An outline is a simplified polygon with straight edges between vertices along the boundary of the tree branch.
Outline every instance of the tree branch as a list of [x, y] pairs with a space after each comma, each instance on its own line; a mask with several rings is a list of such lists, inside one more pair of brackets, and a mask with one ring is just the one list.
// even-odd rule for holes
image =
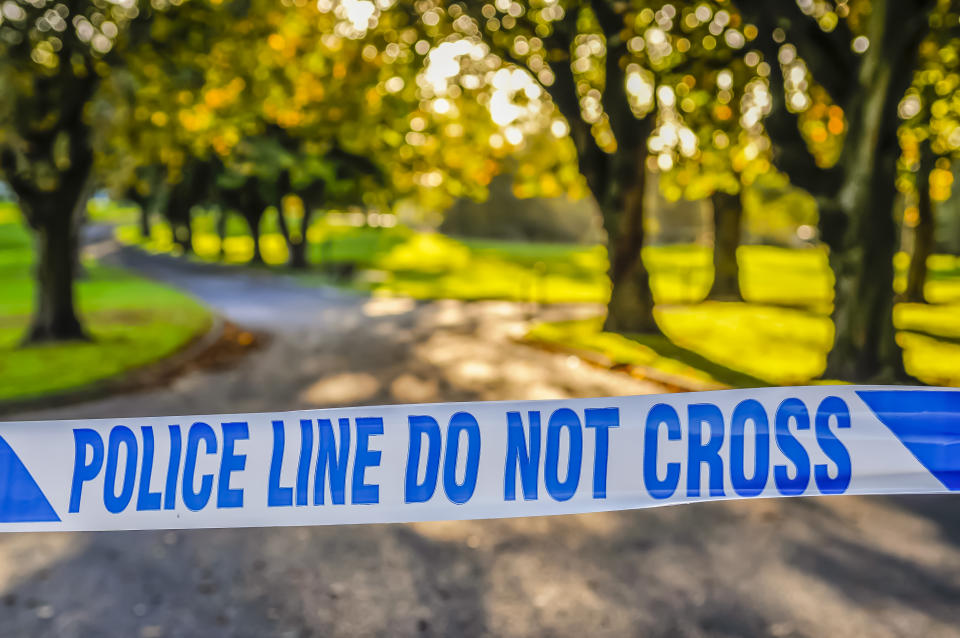
[[548, 59], [555, 78], [553, 84], [544, 87], [551, 96], [558, 109], [567, 121], [577, 150], [579, 167], [591, 190], [598, 197], [605, 187], [607, 155], [597, 143], [590, 126], [581, 116], [579, 93], [570, 63], [570, 55], [573, 39], [570, 34], [576, 31], [577, 13], [571, 10], [567, 12], [562, 20], [554, 25], [553, 32], [544, 39], [546, 47], [557, 59]]
[[[561, 20], [552, 23], [551, 33], [544, 37], [545, 59], [554, 75], [554, 81], [551, 85], [541, 84], [567, 122], [577, 151], [579, 170], [596, 196], [602, 193], [605, 185], [607, 156], [595, 141], [590, 125], [581, 117], [580, 100], [576, 82], [571, 66], [571, 49], [577, 29], [578, 14], [576, 7], [571, 7]], [[527, 69], [535, 78], [537, 74], [530, 69], [525, 60], [514, 55], [508, 44], [498, 46], [494, 39], [488, 35], [484, 39], [497, 55], [515, 65]], [[482, 3], [467, 2], [463, 3], [468, 13], [477, 23], [482, 34], [484, 21], [481, 11]]]
[[[853, 80], [859, 76], [861, 58], [851, 50], [853, 35], [844, 19], [830, 32], [823, 31], [815, 20], [804, 14], [794, 0], [733, 0], [745, 19], [760, 27], [761, 31], [780, 28], [786, 33], [786, 39], [796, 47], [798, 55], [804, 60], [816, 81], [828, 91], [835, 102], [844, 109], [856, 94], [856, 84]], [[767, 59], [771, 65], [776, 63], [777, 58], [775, 54]]]
[[625, 92], [625, 80], [620, 62], [627, 53], [626, 44], [620, 35], [625, 26], [623, 16], [604, 0], [590, 0], [590, 5], [604, 33], [606, 51], [604, 64], [605, 70], [605, 83], [601, 98], [601, 103], [606, 114], [618, 145], [633, 148], [639, 143], [645, 143], [646, 139], [638, 139], [638, 129]]

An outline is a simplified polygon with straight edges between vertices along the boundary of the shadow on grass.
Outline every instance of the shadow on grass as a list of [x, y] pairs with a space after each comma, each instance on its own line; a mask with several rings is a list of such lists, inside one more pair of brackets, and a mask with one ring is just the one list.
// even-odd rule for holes
[[771, 385], [768, 381], [728, 367], [711, 360], [693, 351], [678, 345], [672, 342], [664, 336], [658, 335], [627, 334], [623, 336], [649, 348], [661, 357], [676, 360], [691, 367], [705, 372], [719, 382], [732, 387], [766, 387]]

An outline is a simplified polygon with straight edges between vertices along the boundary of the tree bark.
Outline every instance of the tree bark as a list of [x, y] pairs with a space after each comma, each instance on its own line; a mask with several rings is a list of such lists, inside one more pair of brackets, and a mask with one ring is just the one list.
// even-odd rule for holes
[[297, 190], [297, 194], [301, 202], [303, 213], [299, 223], [299, 242], [291, 246], [291, 266], [295, 268], [307, 268], [309, 264], [307, 254], [309, 244], [308, 239], [308, 232], [313, 213], [316, 207], [324, 206], [326, 202], [326, 182], [322, 180], [317, 180]]
[[609, 276], [611, 284], [611, 294], [607, 308], [604, 330], [625, 333], [660, 333], [653, 314], [654, 302], [648, 272], [642, 259], [642, 250], [645, 238], [644, 219], [644, 204], [646, 189], [646, 153], [644, 136], [644, 146], [632, 157], [624, 157], [622, 153], [609, 158], [615, 170], [607, 181], [606, 193], [601, 193], [600, 202], [604, 225], [608, 238]]
[[836, 281], [832, 318], [835, 326], [834, 346], [828, 356], [825, 377], [857, 381], [885, 381], [906, 379], [901, 349], [896, 342], [893, 321], [893, 258], [897, 245], [898, 236], [890, 205], [895, 197], [896, 152], [885, 144], [877, 148], [872, 161], [867, 164], [856, 183], [845, 189], [852, 200], [845, 212], [850, 224], [839, 245], [831, 245], [830, 262]]
[[247, 212], [244, 216], [248, 224], [253, 244], [253, 254], [250, 263], [258, 265], [264, 264], [260, 244], [260, 222], [262, 215], [262, 210], [258, 213], [252, 210]]
[[291, 267], [299, 269], [304, 269], [308, 267], [307, 252], [308, 244], [307, 235], [311, 214], [311, 208], [304, 202], [303, 209], [303, 214], [299, 224], [299, 235], [297, 241], [290, 241], [289, 245], [290, 249], [290, 263]]
[[[894, 185], [899, 147], [896, 135], [899, 120], [896, 108], [913, 78], [918, 48], [929, 27], [929, 15], [935, 1], [874, 0], [862, 27], [870, 45], [860, 56], [850, 49], [851, 34], [846, 27], [825, 32], [791, 2], [777, 3], [760, 0], [735, 0], [746, 19], [756, 24], [765, 35], [756, 41], [770, 65], [771, 112], [764, 123], [774, 145], [773, 158], [779, 169], [787, 173], [794, 184], [810, 191], [820, 202], [820, 232], [830, 249], [830, 261], [836, 280], [833, 317], [835, 329], [834, 345], [827, 358], [825, 377], [856, 381], [888, 381], [908, 379], [893, 325], [893, 258], [897, 245], [897, 228], [893, 217]], [[777, 61], [780, 46], [771, 35], [779, 27], [818, 82], [829, 90], [834, 101], [843, 108], [847, 128], [842, 154], [836, 165], [826, 170], [816, 165], [798, 129], [797, 115], [785, 108], [783, 73]]]
[[[23, 65], [23, 83], [14, 88], [4, 86], [4, 134], [0, 149], [0, 165], [4, 178], [15, 193], [23, 215], [36, 236], [36, 305], [26, 339], [27, 343], [87, 338], [75, 309], [73, 286], [77, 271], [79, 221], [86, 204], [88, 180], [93, 162], [89, 125], [84, 118], [86, 107], [97, 88], [101, 74], [94, 69], [94, 58], [89, 55], [89, 44], [80, 42], [74, 29], [68, 29], [57, 38], [59, 63], [52, 72], [39, 72], [26, 57], [33, 48], [30, 42], [8, 45], [4, 52], [14, 66]], [[45, 8], [37, 4], [27, 10], [29, 23], [33, 23]]]
[[829, 261], [835, 277], [835, 296], [832, 317], [835, 328], [834, 345], [828, 356], [824, 377], [856, 381], [894, 381], [906, 378], [901, 351], [895, 339], [895, 330], [892, 319], [893, 305], [892, 287], [894, 278], [892, 255], [896, 245], [896, 229], [892, 220], [875, 219], [869, 230], [863, 230], [864, 239], [841, 250], [831, 250]]
[[151, 235], [150, 219], [150, 213], [149, 208], [146, 203], [140, 205], [141, 212], [140, 210], [139, 227], [141, 236], [145, 239], [149, 239]]
[[276, 206], [278, 218], [278, 228], [289, 250], [292, 245], [292, 240], [288, 225], [283, 213], [282, 203], [282, 199], [277, 201]]
[[229, 211], [222, 206], [218, 212], [217, 227], [217, 231], [219, 238], [219, 259], [222, 261], [225, 256], [225, 241], [227, 237], [227, 228], [229, 216]]
[[[579, 12], [571, 7], [560, 21], [553, 23], [553, 32], [545, 38], [550, 66], [554, 73], [554, 83], [544, 86], [570, 127], [570, 134], [577, 150], [579, 169], [600, 208], [607, 237], [611, 289], [604, 329], [618, 332], [661, 334], [653, 316], [654, 303], [648, 273], [641, 255], [644, 239], [644, 196], [646, 189], [647, 140], [655, 125], [655, 109], [638, 120], [630, 109], [625, 87], [625, 70], [621, 63], [627, 53], [626, 44], [621, 35], [625, 15], [601, 2], [591, 2], [606, 39], [605, 84], [600, 98], [616, 141], [616, 151], [608, 152], [599, 146], [590, 125], [582, 117], [577, 82], [570, 63]], [[522, 66], [507, 47], [497, 51]]]
[[[85, 203], [83, 185], [78, 188], [68, 183], [57, 191], [46, 194], [39, 200], [21, 199], [21, 205], [32, 211], [28, 218], [35, 231], [36, 241], [36, 296], [34, 312], [25, 342], [29, 344], [54, 341], [88, 339], [87, 335], [80, 322], [76, 312], [73, 285], [77, 274], [78, 232], [78, 212]], [[67, 213], [60, 209], [63, 204], [72, 201]]]
[[825, 377], [857, 381], [883, 382], [909, 380], [893, 322], [893, 259], [898, 243], [898, 230], [892, 210], [896, 194], [895, 184], [899, 146], [896, 133], [899, 122], [897, 107], [912, 79], [919, 43], [926, 31], [930, 3], [917, 3], [927, 6], [911, 7], [894, 0], [877, 0], [873, 4], [866, 29], [871, 45], [863, 57], [857, 81], [859, 88], [847, 109], [849, 128], [840, 161], [844, 175], [843, 183], [835, 200], [848, 222], [839, 240], [831, 243], [831, 261], [836, 279], [834, 307], [835, 344], [828, 356]]
[[174, 242], [182, 248], [183, 254], [190, 254], [192, 250], [191, 208], [195, 202], [190, 196], [189, 187], [183, 181], [172, 186], [169, 198], [163, 213], [170, 224]]
[[926, 303], [924, 288], [927, 276], [927, 260], [934, 250], [935, 232], [935, 219], [930, 190], [929, 177], [935, 165], [935, 157], [927, 140], [921, 147], [920, 164], [917, 179], [918, 201], [917, 205], [918, 215], [917, 223], [914, 229], [914, 242], [903, 299], [909, 302]]
[[191, 254], [193, 249], [192, 242], [192, 229], [189, 221], [185, 221], [183, 222], [175, 223], [173, 230], [175, 243], [180, 246], [184, 254]]
[[92, 152], [89, 147], [86, 129], [82, 126], [71, 129], [70, 167], [60, 174], [56, 190], [48, 191], [37, 188], [29, 178], [25, 179], [18, 174], [14, 157], [8, 153], [2, 157], [7, 179], [15, 193], [25, 219], [35, 233], [36, 247], [35, 265], [36, 287], [35, 307], [25, 340], [26, 344], [88, 338], [76, 312], [73, 284], [77, 276], [79, 267], [78, 241], [79, 229], [86, 206]]
[[742, 217], [742, 205], [739, 195], [732, 195], [722, 191], [716, 191], [710, 196], [713, 205], [714, 229], [714, 249], [713, 253], [714, 279], [707, 298], [712, 300], [733, 301], [742, 301], [739, 283], [739, 268], [737, 258], [737, 251], [740, 244]]

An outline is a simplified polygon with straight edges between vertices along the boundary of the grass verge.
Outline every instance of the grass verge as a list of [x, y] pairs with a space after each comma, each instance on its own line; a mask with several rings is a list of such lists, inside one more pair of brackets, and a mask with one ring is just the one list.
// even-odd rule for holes
[[[660, 306], [656, 310], [657, 321], [666, 336], [622, 335], [602, 331], [602, 318], [537, 324], [527, 336], [527, 340], [547, 347], [579, 351], [598, 356], [613, 366], [646, 367], [688, 379], [693, 387], [716, 384], [731, 387], [755, 387], [773, 385], [799, 385], [812, 383], [824, 371], [827, 351], [832, 341], [832, 324], [827, 316], [785, 308], [743, 303], [706, 302], [690, 306]], [[943, 308], [901, 303], [895, 313], [895, 322], [900, 331], [897, 338], [903, 348], [907, 371], [926, 384], [960, 387], [960, 340], [948, 333], [960, 330], [960, 307]], [[953, 315], [953, 321], [947, 325], [942, 315]]]
[[[833, 330], [828, 315], [832, 301], [833, 279], [824, 249], [795, 250], [750, 244], [739, 249], [742, 292], [748, 303], [699, 302], [707, 295], [713, 277], [711, 248], [694, 244], [645, 247], [643, 254], [658, 307], [656, 316], [666, 337], [620, 336], [601, 332], [600, 319], [535, 327], [529, 338], [546, 345], [592, 351], [615, 365], [644, 367], [686, 377], [698, 383], [741, 387], [808, 383], [822, 373]], [[347, 285], [375, 294], [408, 296], [420, 299], [449, 298], [466, 300], [495, 299], [541, 303], [566, 302], [605, 303], [609, 294], [605, 252], [602, 246], [589, 246], [461, 239], [397, 226], [389, 228], [336, 226], [319, 217], [308, 230], [309, 256], [314, 269], [295, 274], [305, 284], [331, 283], [328, 266], [349, 263], [356, 272]], [[895, 319], [909, 372], [925, 382], [938, 385], [960, 385], [960, 257], [936, 254], [930, 258], [926, 296], [933, 304], [898, 304]], [[199, 259], [246, 263], [253, 251], [244, 223], [232, 218], [222, 247], [210, 216], [199, 215], [194, 218], [193, 245]], [[118, 229], [119, 239], [158, 252], [176, 251], [168, 225], [154, 224], [151, 238], [141, 238], [135, 225]], [[287, 247], [276, 230], [276, 212], [262, 223], [261, 249], [268, 264], [283, 265], [287, 258]], [[903, 288], [909, 257], [901, 252], [895, 258], [898, 287]]]
[[93, 340], [89, 342], [74, 342], [21, 347], [33, 303], [32, 250], [30, 237], [11, 209], [0, 210], [0, 317], [0, 401], [31, 398], [76, 389], [158, 360], [177, 351], [211, 325], [211, 313], [195, 300], [180, 292], [118, 269], [106, 267], [89, 260], [84, 263], [85, 274], [77, 286], [79, 309]]

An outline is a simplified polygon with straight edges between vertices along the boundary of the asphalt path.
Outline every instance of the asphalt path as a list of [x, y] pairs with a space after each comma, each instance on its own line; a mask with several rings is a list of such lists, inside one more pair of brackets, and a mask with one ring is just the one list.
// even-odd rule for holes
[[[337, 527], [58, 534], [0, 534], [0, 636], [125, 637], [230, 636], [960, 636], [960, 499], [953, 497], [830, 497], [701, 504], [627, 512], [506, 520]], [[233, 322], [268, 337], [263, 346], [226, 369], [193, 370], [160, 387], [66, 407], [8, 416], [7, 420], [246, 412], [346, 405], [492, 399], [556, 398], [658, 392], [660, 387], [516, 343], [532, 319], [578, 317], [597, 309], [580, 307], [535, 308], [514, 303], [375, 299], [330, 288], [308, 288], [282, 276], [112, 251], [107, 244], [103, 257], [188, 290]]]

